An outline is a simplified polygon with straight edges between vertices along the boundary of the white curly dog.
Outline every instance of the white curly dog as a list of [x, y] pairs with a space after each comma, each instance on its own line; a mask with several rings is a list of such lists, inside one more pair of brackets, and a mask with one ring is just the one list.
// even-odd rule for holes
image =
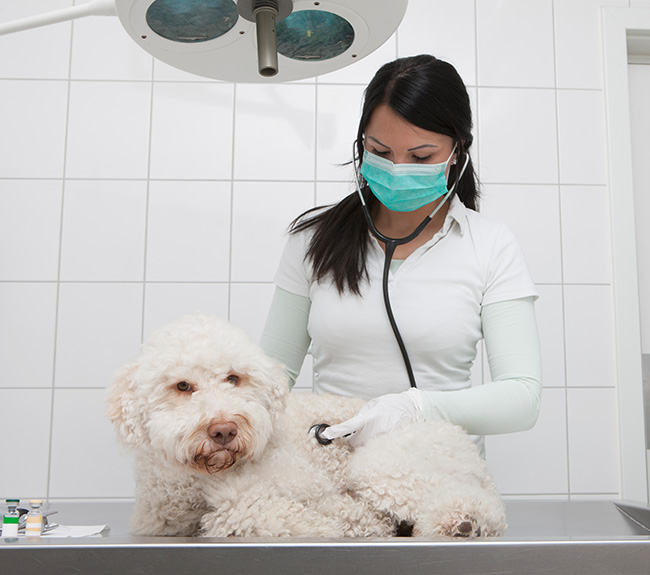
[[477, 448], [462, 429], [447, 423], [419, 421], [375, 437], [354, 450], [344, 439], [321, 446], [309, 429], [317, 423], [339, 423], [356, 414], [364, 402], [356, 399], [290, 392], [284, 369], [249, 340], [244, 331], [221, 319], [196, 313], [168, 324], [151, 335], [136, 360], [120, 369], [108, 389], [109, 415], [122, 441], [134, 450], [136, 469], [136, 505], [131, 527], [134, 534], [175, 536], [342, 537], [411, 535], [420, 537], [497, 536], [506, 530], [504, 506]]

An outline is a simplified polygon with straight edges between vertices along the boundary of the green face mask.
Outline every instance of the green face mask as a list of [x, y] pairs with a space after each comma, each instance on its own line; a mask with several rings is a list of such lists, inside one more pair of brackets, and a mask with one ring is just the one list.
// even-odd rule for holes
[[455, 146], [446, 162], [435, 164], [396, 164], [375, 154], [364, 151], [360, 173], [368, 184], [372, 192], [382, 204], [390, 210], [400, 212], [408, 212], [416, 210], [434, 201], [447, 193], [446, 168], [455, 151]]

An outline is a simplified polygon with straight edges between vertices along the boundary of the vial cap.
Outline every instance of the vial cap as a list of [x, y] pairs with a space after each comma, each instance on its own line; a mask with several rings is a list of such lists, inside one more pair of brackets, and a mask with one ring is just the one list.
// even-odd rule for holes
[[19, 503], [20, 500], [18, 499], [6, 499], [6, 503]]
[[30, 499], [30, 504], [42, 504], [43, 502], [43, 500], [41, 499]]

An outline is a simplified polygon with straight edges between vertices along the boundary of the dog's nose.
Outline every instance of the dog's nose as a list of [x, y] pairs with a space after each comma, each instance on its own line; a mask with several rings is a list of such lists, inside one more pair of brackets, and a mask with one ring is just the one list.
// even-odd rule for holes
[[226, 445], [232, 441], [236, 437], [238, 429], [236, 424], [232, 422], [221, 422], [217, 423], [212, 423], [208, 428], [208, 434], [217, 444]]

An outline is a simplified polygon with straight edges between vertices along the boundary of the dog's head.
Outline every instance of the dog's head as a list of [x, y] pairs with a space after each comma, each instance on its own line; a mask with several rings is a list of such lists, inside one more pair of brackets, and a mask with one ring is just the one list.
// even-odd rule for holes
[[275, 420], [284, 410], [289, 389], [288, 380], [282, 366], [265, 355], [260, 348], [252, 343], [243, 330], [217, 317], [195, 314], [180, 319], [164, 326], [151, 335], [136, 360], [117, 371], [108, 391], [108, 416], [114, 424], [122, 441], [137, 448], [155, 452], [171, 463], [202, 473], [215, 473], [230, 467], [242, 458], [252, 459], [263, 451], [272, 433]]

